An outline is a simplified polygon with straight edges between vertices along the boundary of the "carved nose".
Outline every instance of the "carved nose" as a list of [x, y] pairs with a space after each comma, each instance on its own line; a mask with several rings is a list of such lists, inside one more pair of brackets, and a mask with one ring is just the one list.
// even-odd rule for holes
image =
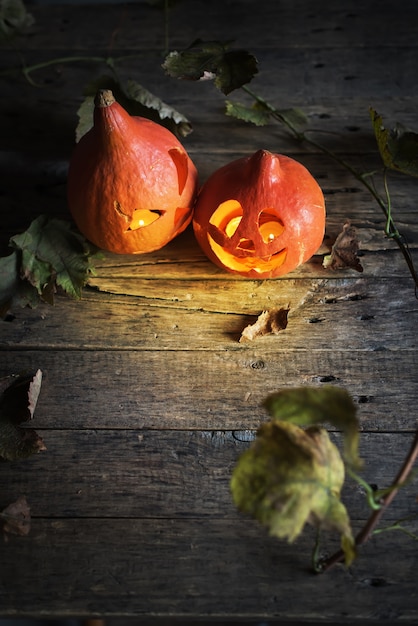
[[241, 238], [237, 246], [237, 248], [244, 250], [253, 251], [255, 250], [255, 246], [253, 240], [246, 238]]

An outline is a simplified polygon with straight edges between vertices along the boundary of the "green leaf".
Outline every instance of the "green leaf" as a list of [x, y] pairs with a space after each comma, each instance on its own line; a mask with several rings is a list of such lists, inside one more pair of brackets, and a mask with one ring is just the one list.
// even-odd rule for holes
[[50, 297], [51, 293], [51, 284], [55, 282], [59, 286], [69, 295], [75, 298], [81, 298], [81, 291], [93, 269], [90, 259], [91, 250], [83, 236], [73, 229], [71, 223], [41, 215], [31, 223], [30, 227], [22, 234], [12, 237], [10, 241], [11, 245], [22, 252], [21, 270], [21, 276], [37, 289], [38, 295]]
[[273, 110], [268, 104], [261, 101], [256, 101], [253, 105], [249, 106], [230, 101], [226, 101], [226, 114], [237, 119], [255, 124], [257, 126], [265, 126], [270, 122], [273, 114], [279, 115], [286, 124], [293, 128], [301, 128], [307, 124], [307, 118], [301, 109], [295, 108]]
[[0, 458], [7, 460], [22, 459], [46, 449], [42, 440], [33, 429], [20, 426], [22, 424], [32, 420], [41, 388], [42, 376], [41, 369], [33, 373], [10, 376], [0, 379]]
[[219, 42], [204, 42], [198, 39], [187, 48], [181, 52], [173, 51], [168, 54], [162, 66], [169, 76], [179, 79], [197, 81], [203, 79], [214, 79], [216, 74], [216, 69], [221, 60], [224, 53], [226, 44]]
[[18, 34], [22, 33], [30, 26], [34, 23], [34, 19], [32, 15], [27, 12], [25, 5], [21, 0], [0, 0], [0, 40], [8, 39]]
[[192, 125], [185, 116], [153, 94], [135, 81], [131, 80], [123, 84], [108, 76], [103, 76], [88, 85], [85, 91], [86, 96], [77, 112], [79, 120], [76, 130], [76, 142], [93, 126], [94, 97], [99, 89], [111, 89], [117, 102], [132, 115], [145, 117], [166, 127], [178, 137], [185, 137], [192, 132]]
[[215, 85], [226, 95], [235, 90], [250, 82], [257, 72], [257, 62], [254, 56], [244, 50], [225, 51], [216, 68]]
[[359, 426], [354, 403], [350, 396], [345, 390], [330, 385], [326, 385], [320, 388], [314, 387], [303, 387], [281, 391], [271, 395], [265, 400], [264, 405], [273, 418], [301, 426], [329, 423], [344, 432], [344, 456], [347, 463], [357, 469], [363, 466], [358, 454], [359, 434]]
[[41, 215], [30, 224], [26, 231], [11, 238], [9, 243], [15, 250], [8, 256], [0, 258], [0, 313], [3, 317], [12, 306], [29, 306], [33, 308], [41, 301], [53, 304], [54, 296], [57, 286], [61, 287], [67, 294], [75, 298], [81, 298], [82, 287], [86, 284], [89, 276], [94, 273], [93, 258], [98, 255], [96, 248], [91, 244], [68, 222]]
[[414, 177], [418, 177], [418, 134], [397, 123], [393, 129], [389, 130], [385, 128], [382, 117], [374, 109], [370, 108], [370, 113], [379, 151], [385, 166], [391, 169], [410, 175]]
[[192, 43], [187, 49], [180, 52], [174, 51], [167, 56], [163, 64], [163, 68], [171, 77], [176, 78], [195, 81], [200, 80], [213, 79], [217, 87], [226, 95], [232, 91], [250, 82], [258, 71], [256, 57], [244, 50], [228, 50], [230, 42], [221, 42], [213, 41], [205, 42], [199, 39]]
[[346, 564], [350, 564], [355, 555], [355, 545], [347, 511], [340, 499], [340, 494], [344, 481], [344, 464], [336, 446], [330, 441], [327, 431], [317, 427], [311, 427], [305, 430], [293, 424], [279, 421], [271, 421], [261, 426], [253, 443], [239, 458], [231, 478], [231, 490], [234, 502], [238, 509], [252, 516], [268, 528], [271, 535], [293, 542], [300, 534], [307, 523], [319, 528], [339, 531], [341, 538], [341, 544], [345, 554]]
[[20, 273], [21, 258], [22, 256], [19, 251], [14, 251], [11, 255], [0, 258], [0, 317], [4, 317], [9, 309], [13, 306], [24, 306], [28, 305], [34, 307], [38, 300], [37, 290], [31, 285], [22, 279]]
[[259, 103], [258, 102], [249, 107], [241, 104], [230, 101], [226, 101], [226, 115], [230, 116], [243, 121], [252, 123], [258, 126], [266, 126], [270, 121], [271, 111], [265, 106]]
[[286, 123], [289, 126], [301, 129], [308, 124], [308, 119], [303, 111], [299, 108], [288, 108], [286, 109], [279, 109], [278, 112], [281, 117]]

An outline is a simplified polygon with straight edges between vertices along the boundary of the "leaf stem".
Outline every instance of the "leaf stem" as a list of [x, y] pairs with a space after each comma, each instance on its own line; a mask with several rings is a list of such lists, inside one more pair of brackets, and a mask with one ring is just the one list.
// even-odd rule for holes
[[367, 499], [368, 505], [372, 510], [378, 510], [382, 507], [380, 501], [376, 499], [376, 495], [374, 491], [370, 485], [360, 476], [350, 468], [347, 466], [346, 470], [350, 477], [358, 483], [365, 490]]
[[317, 568], [318, 564], [321, 563], [321, 559], [319, 558], [320, 548], [320, 529], [321, 528], [317, 527], [316, 538], [315, 536], [315, 541], [312, 553], [312, 566], [315, 572], [320, 573], [320, 572]]
[[166, 56], [169, 52], [169, 0], [164, 0], [164, 52], [164, 56]]
[[0, 71], [0, 76], [4, 76], [20, 72], [22, 72], [25, 77], [31, 84], [36, 86], [36, 84], [31, 77], [30, 74], [36, 71], [59, 64], [85, 62], [98, 63], [107, 64], [114, 72], [114, 67], [116, 63], [137, 58], [142, 57], [144, 53], [137, 53], [139, 54], [123, 55], [118, 57], [106, 56], [75, 56], [59, 57], [28, 66], [27, 66], [22, 59], [22, 67], [15, 67]]
[[418, 541], [418, 535], [407, 529], [402, 526], [402, 522], [409, 521], [413, 518], [404, 518], [406, 519], [399, 520], [390, 525], [386, 527], [374, 530], [374, 534], [380, 534], [385, 532], [394, 530], [398, 530], [402, 532], [414, 540]]
[[[26, 74], [58, 64], [84, 61], [99, 62], [106, 62], [106, 57], [84, 56], [69, 56], [67, 57], [60, 57], [52, 59], [29, 66], [24, 66], [24, 73]], [[21, 68], [15, 68], [9, 68], [0, 72], [0, 76], [12, 74], [16, 72], [21, 71]]]
[[[413, 442], [401, 468], [391, 486], [384, 497], [380, 501], [380, 508], [373, 511], [366, 523], [356, 537], [355, 542], [356, 546], [360, 546], [368, 541], [373, 533], [383, 514], [389, 506], [397, 494], [399, 490], [406, 482], [412, 470], [414, 464], [418, 456], [418, 430], [417, 428]], [[323, 573], [344, 559], [344, 554], [341, 549], [330, 557], [319, 562], [314, 570], [319, 573]]]

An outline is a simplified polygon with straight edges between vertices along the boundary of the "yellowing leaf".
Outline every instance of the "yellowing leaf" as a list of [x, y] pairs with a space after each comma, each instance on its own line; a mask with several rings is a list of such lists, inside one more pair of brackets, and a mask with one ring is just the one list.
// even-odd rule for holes
[[406, 128], [401, 124], [397, 123], [394, 128], [389, 130], [385, 128], [382, 117], [374, 109], [370, 108], [370, 114], [380, 154], [386, 167], [418, 178], [418, 134]]
[[34, 23], [34, 19], [32, 15], [27, 12], [25, 5], [22, 0], [0, 0], [0, 41], [4, 39], [8, 39], [16, 35], [24, 33], [26, 29]]
[[338, 450], [330, 440], [328, 434], [324, 429], [313, 427], [304, 430], [292, 424], [278, 421], [271, 421], [261, 426], [253, 443], [240, 457], [234, 469], [231, 480], [231, 489], [234, 501], [238, 509], [252, 516], [268, 528], [271, 535], [293, 542], [299, 535], [307, 523], [319, 528], [335, 530], [341, 534], [341, 544], [348, 564], [353, 560], [355, 552], [350, 522], [346, 509], [340, 499], [340, 493], [344, 480], [344, 465]]
[[363, 464], [358, 454], [359, 432], [358, 420], [356, 414], [356, 407], [350, 396], [345, 390], [329, 385], [321, 387], [303, 387], [281, 391], [270, 395], [263, 403], [273, 418], [302, 426], [329, 423], [344, 432], [344, 454], [346, 462], [358, 470]]

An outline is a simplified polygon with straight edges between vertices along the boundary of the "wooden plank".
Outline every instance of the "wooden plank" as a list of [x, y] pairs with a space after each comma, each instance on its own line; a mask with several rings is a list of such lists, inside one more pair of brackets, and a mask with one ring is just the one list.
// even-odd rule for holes
[[36, 426], [42, 428], [123, 428], [239, 430], [254, 429], [267, 417], [262, 404], [267, 395], [279, 390], [304, 385], [320, 385], [330, 383], [343, 387], [352, 395], [358, 406], [362, 429], [372, 431], [410, 431], [416, 429], [416, 416], [413, 411], [417, 390], [418, 355], [414, 349], [397, 351], [381, 349], [360, 351], [335, 351], [331, 349], [308, 351], [280, 351], [271, 342], [261, 346], [222, 350], [98, 350], [3, 350], [1, 356], [0, 375], [41, 368], [44, 373], [44, 382], [36, 413]]
[[[48, 450], [25, 461], [9, 463], [2, 469], [3, 488], [1, 498], [5, 505], [15, 499], [17, 494], [26, 494], [31, 504], [32, 515], [36, 518], [154, 518], [230, 518], [233, 524], [237, 517], [229, 486], [232, 470], [240, 454], [247, 448], [255, 433], [248, 431], [157, 431], [145, 429], [117, 430], [103, 429], [99, 422], [94, 430], [39, 430]], [[402, 464], [412, 441], [411, 433], [361, 433], [360, 453], [364, 461], [363, 478], [379, 488], [390, 486]], [[385, 514], [386, 524], [413, 516], [416, 512], [415, 489], [410, 484], [402, 490]], [[363, 490], [348, 478], [344, 487], [344, 502], [355, 522], [367, 519], [370, 513]], [[341, 446], [341, 436], [330, 435]]]
[[[267, 619], [327, 622], [332, 619], [339, 624], [381, 623], [387, 620], [415, 623], [418, 618], [416, 583], [417, 553], [408, 537], [390, 532], [363, 547], [360, 559], [347, 571], [341, 566], [320, 577], [310, 574], [310, 555], [314, 538], [309, 532], [293, 545], [268, 537], [257, 524], [238, 518], [234, 520], [201, 519], [175, 520], [55, 520], [35, 519], [30, 539], [12, 538], [2, 549], [2, 563], [9, 564], [0, 589], [0, 607], [3, 616], [59, 615], [72, 617], [88, 615], [165, 618], [173, 616], [183, 620], [197, 616], [212, 620], [228, 615], [229, 619], [254, 620]], [[332, 542], [323, 548], [333, 550], [336, 546]], [[33, 571], [42, 571], [43, 576], [34, 576]]]
[[[81, 303], [61, 296], [53, 307], [44, 304], [35, 309], [13, 309], [6, 320], [0, 323], [0, 348], [61, 349], [90, 349], [175, 350], [180, 347], [185, 350], [261, 350], [269, 354], [278, 351], [286, 355], [294, 351], [374, 351], [378, 350], [409, 351], [414, 345], [418, 312], [410, 279], [394, 280], [349, 277], [345, 279], [292, 279], [260, 282], [250, 281], [165, 279], [121, 278], [94, 279], [99, 289], [117, 295], [97, 294], [87, 290]], [[261, 312], [276, 308], [289, 309], [287, 327], [277, 336], [270, 335], [250, 343], [239, 343], [240, 334], [248, 324], [254, 323]]]
[[[118, 293], [118, 281], [126, 281], [126, 289], [130, 281], [161, 280], [178, 281], [180, 286], [192, 281], [213, 282], [219, 285], [228, 281], [232, 286], [238, 282], [248, 285], [249, 292], [255, 285], [262, 286], [267, 285], [277, 294], [281, 285], [292, 285], [301, 281], [319, 283], [325, 279], [329, 279], [333, 287], [340, 280], [343, 286], [351, 281], [355, 285], [359, 279], [369, 279], [373, 277], [379, 280], [402, 279], [409, 279], [409, 273], [405, 261], [396, 244], [377, 229], [363, 228], [354, 223], [360, 247], [359, 259], [363, 268], [363, 272], [347, 268], [333, 270], [323, 267], [324, 256], [330, 253], [331, 247], [342, 228], [343, 222], [334, 222], [333, 226], [328, 219], [327, 233], [323, 244], [317, 254], [287, 275], [274, 279], [257, 280], [230, 273], [208, 260], [198, 247], [190, 230], [156, 253], [132, 256], [126, 255], [116, 256], [106, 252], [101, 258], [93, 259], [95, 275], [90, 277], [86, 286], [99, 291]], [[405, 220], [397, 221], [403, 232], [411, 232]], [[410, 249], [414, 258], [416, 244], [411, 242]], [[126, 295], [135, 293], [135, 286], [131, 285]], [[138, 286], [136, 293], [141, 293], [141, 286]]]
[[[65, 68], [65, 74], [58, 81], [52, 68], [52, 76], [47, 75], [41, 94], [21, 78], [10, 80], [4, 85], [4, 97], [0, 105], [1, 116], [2, 150], [8, 152], [2, 160], [3, 166], [10, 170], [10, 159], [20, 147], [22, 157], [32, 154], [33, 158], [25, 175], [30, 176], [32, 171], [39, 171], [37, 164], [41, 156], [45, 159], [69, 159], [74, 145], [78, 109], [83, 99], [83, 89], [91, 82], [92, 77], [104, 73], [103, 68], [89, 66]], [[188, 117], [195, 131], [182, 141], [202, 171], [202, 181], [221, 162], [252, 152], [258, 147], [295, 155], [307, 153], [307, 146], [294, 141], [279, 124], [272, 123], [267, 127], [256, 127], [225, 116], [224, 99], [212, 85], [193, 84], [165, 79], [156, 68], [158, 85], [151, 84], [154, 75], [141, 67], [141, 73], [126, 70], [125, 75], [138, 81]], [[382, 98], [378, 95], [352, 96], [350, 110], [345, 105], [346, 99], [331, 98], [314, 100], [289, 94], [275, 93], [274, 86], [254, 85], [255, 91], [280, 108], [296, 106], [302, 109], [307, 116], [310, 128], [318, 130], [311, 136], [336, 152], [354, 155], [362, 170], [371, 171], [379, 164], [375, 157], [371, 162], [369, 155], [377, 152], [369, 115], [370, 104], [383, 116], [386, 124], [391, 129], [397, 121], [415, 130], [416, 122], [414, 99]], [[49, 133], [40, 140], [40, 125], [47, 118]], [[251, 104], [250, 100], [237, 92], [230, 99]], [[275, 78], [275, 70], [266, 66], [264, 72]], [[337, 169], [330, 161], [327, 168], [328, 173]], [[71, 94], [63, 101], [62, 96], [63, 89]], [[344, 182], [343, 186], [353, 187], [353, 183]], [[401, 184], [409, 184], [405, 176]], [[35, 73], [33, 79], [42, 81]], [[296, 73], [300, 70], [296, 67], [292, 70]]]
[[[261, 89], [262, 95], [269, 94], [269, 98], [279, 102], [279, 107], [285, 107], [296, 101], [301, 105], [330, 103], [335, 99], [341, 104], [344, 98], [369, 100], [369, 105], [373, 104], [373, 98], [378, 97], [381, 102], [386, 98], [417, 97], [418, 88], [413, 80], [413, 70], [417, 53], [415, 47], [401, 46], [388, 47], [374, 46], [358, 49], [347, 46], [340, 48], [337, 55], [334, 47], [313, 46], [306, 48], [278, 48], [262, 50], [258, 47], [252, 48], [246, 43], [245, 48], [257, 57], [259, 64], [259, 74], [251, 81], [256, 91]], [[83, 85], [89, 85], [94, 78], [91, 70], [96, 68], [98, 75], [111, 74], [107, 61], [108, 53], [97, 48], [93, 54], [84, 53], [86, 58], [77, 61], [73, 47], [64, 50], [44, 48], [34, 39], [34, 47], [30, 52], [30, 61], [26, 60], [27, 67], [43, 64], [32, 78], [56, 90], [65, 83], [69, 87], [76, 84], [77, 76], [79, 81], [77, 92], [68, 91], [69, 99], [83, 96]], [[186, 96], [197, 91], [208, 96], [211, 102], [222, 101], [224, 96], [208, 81], [203, 84], [170, 78], [160, 66], [164, 59], [160, 51], [148, 51], [138, 57], [134, 49], [126, 48], [114, 53], [116, 66], [121, 79], [137, 77], [138, 82], [143, 83], [152, 91], [166, 97], [170, 95], [173, 102], [182, 99], [186, 111], [192, 110], [192, 103], [186, 101]], [[1, 68], [12, 78], [16, 76], [15, 69], [21, 68], [21, 61], [17, 55], [9, 52], [3, 57]], [[325, 80], [331, 73], [335, 80]], [[184, 44], [190, 45], [192, 39]], [[280, 55], [280, 64], [276, 62]], [[56, 60], [63, 59], [61, 63]]]
[[[376, 12], [370, 11], [367, 3], [355, 6], [348, 0], [340, 1], [334, 5], [318, 4], [307, 12], [306, 1], [300, 0], [281, 4], [279, 21], [274, 3], [265, 3], [262, 10], [256, 10], [244, 0], [228, 4], [214, 0], [209, 4], [201, 0], [195, 0], [186, 6], [182, 2], [172, 6], [169, 12], [169, 25], [170, 41], [172, 45], [187, 45], [197, 38], [208, 39], [208, 33], [216, 33], [220, 40], [230, 39], [232, 31], [239, 45], [261, 45], [266, 48], [279, 46], [288, 48], [323, 47], [325, 41], [327, 46], [337, 48], [344, 46], [355, 48], [366, 48], [377, 44], [389, 47], [396, 45], [415, 47], [417, 43], [414, 28], [416, 14], [414, 0], [403, 1], [402, 12], [398, 12], [390, 0], [381, 1]], [[164, 49], [164, 18], [161, 10], [142, 0], [126, 8], [123, 4], [83, 5], [82, 11], [71, 5], [61, 7], [39, 4], [31, 5], [30, 10], [36, 19], [31, 38], [21, 38], [21, 46], [29, 49], [33, 47], [33, 34], [45, 48], [71, 46], [78, 50], [102, 48], [108, 50], [131, 47], [137, 50], [153, 48], [159, 50]], [[101, 29], [95, 28], [99, 10]], [[223, 19], [218, 18], [221, 9]], [[385, 32], [390, 25], [390, 33]], [[140, 31], [142, 37], [135, 36]]]
[[[298, 106], [305, 110], [315, 124], [329, 128], [337, 112], [341, 111], [349, 138], [361, 136], [358, 130], [352, 130], [360, 124], [360, 128], [369, 122], [369, 107], [374, 106], [387, 119], [402, 99], [401, 115], [404, 123], [413, 122], [413, 103], [410, 99], [417, 96], [418, 90], [413, 79], [416, 55], [415, 49], [406, 47], [384, 49], [375, 46], [363, 51], [345, 47], [336, 55], [333, 48], [281, 50], [281, 63], [277, 64], [277, 51], [251, 51], [259, 57], [259, 73], [250, 85], [253, 90], [280, 108]], [[32, 79], [42, 87], [41, 94], [20, 75], [21, 61], [13, 54], [5, 52], [0, 68], [9, 73], [2, 108], [12, 122], [20, 112], [30, 112], [38, 119], [38, 111], [33, 112], [31, 104], [34, 100], [48, 107], [50, 115], [48, 123], [57, 127], [61, 134], [69, 130], [60, 122], [64, 116], [77, 124], [76, 111], [84, 96], [85, 88], [100, 76], [111, 74], [105, 62], [107, 56], [99, 51], [91, 60], [54, 63], [55, 59], [66, 57], [73, 58], [73, 50], [45, 50], [37, 43], [26, 63], [29, 67], [46, 63], [46, 67], [31, 74]], [[218, 124], [223, 118], [225, 96], [208, 81], [198, 83], [170, 78], [161, 68], [161, 54], [149, 52], [139, 61], [134, 51], [124, 50], [120, 61], [115, 60], [120, 81], [133, 79], [185, 114], [196, 128], [208, 118], [206, 112], [210, 106], [211, 123]], [[248, 96], [238, 91], [227, 96], [232, 101], [253, 102]], [[222, 145], [224, 138], [221, 133], [211, 134], [212, 140], [216, 135], [218, 144]], [[348, 98], [355, 108], [343, 106]], [[257, 134], [268, 135], [261, 126]], [[58, 108], [51, 107], [52, 102], [60, 103]], [[20, 103], [19, 109], [14, 108], [15, 101]], [[336, 79], [326, 80], [330, 73]], [[65, 87], [66, 99], [61, 97]], [[33, 120], [26, 120], [26, 126]], [[9, 126], [3, 122], [5, 130]]]

